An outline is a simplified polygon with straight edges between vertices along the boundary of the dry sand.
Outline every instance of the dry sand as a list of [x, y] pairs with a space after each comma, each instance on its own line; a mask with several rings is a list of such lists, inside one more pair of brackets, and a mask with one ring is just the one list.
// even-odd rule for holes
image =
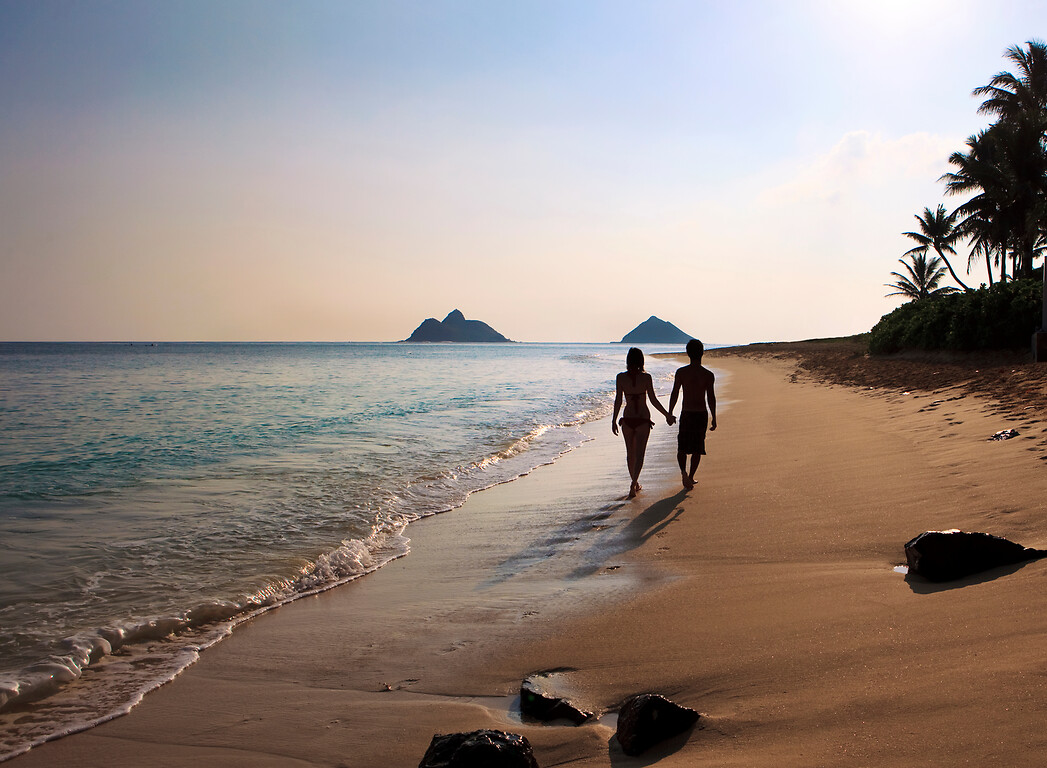
[[[596, 440], [522, 479], [476, 495], [459, 511], [410, 526], [413, 553], [360, 582], [280, 609], [245, 626], [124, 718], [32, 750], [11, 766], [289, 766], [416, 766], [433, 733], [494, 727], [526, 734], [541, 766], [939, 766], [974, 765], [1041, 766], [1047, 745], [1047, 560], [936, 586], [897, 573], [906, 540], [925, 530], [954, 527], [991, 532], [1033, 547], [1047, 547], [1044, 495], [1047, 425], [1042, 407], [985, 400], [969, 382], [900, 383], [864, 392], [787, 358], [751, 349], [711, 355], [723, 408], [694, 492], [680, 491], [671, 429], [655, 429], [639, 498], [627, 502], [624, 450], [605, 420], [593, 425]], [[613, 738], [613, 718], [579, 727], [522, 722], [512, 711], [513, 694], [526, 674], [556, 668], [578, 703], [606, 712], [631, 693], [658, 691], [703, 713], [700, 727], [637, 758], [624, 757]], [[990, 443], [987, 436], [1010, 426], [1022, 433], [1017, 439]]]

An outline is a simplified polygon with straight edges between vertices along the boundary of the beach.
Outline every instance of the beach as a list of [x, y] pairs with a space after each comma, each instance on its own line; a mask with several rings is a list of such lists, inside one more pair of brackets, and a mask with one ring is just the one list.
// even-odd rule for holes
[[[705, 362], [718, 372], [719, 429], [710, 435], [695, 491], [683, 493], [675, 460], [674, 430], [660, 423], [653, 432], [638, 498], [628, 501], [624, 450], [606, 418], [584, 425], [593, 440], [523, 477], [473, 494], [460, 509], [410, 524], [411, 553], [354, 582], [292, 603], [249, 621], [124, 717], [35, 748], [10, 762], [12, 766], [250, 765], [417, 766], [433, 734], [493, 727], [526, 735], [541, 766], [691, 766], [1040, 765], [1047, 740], [1041, 725], [1047, 705], [1047, 562], [1029, 562], [937, 586], [899, 573], [905, 541], [926, 530], [956, 528], [993, 533], [1030, 547], [1047, 548], [1043, 498], [1047, 418], [1029, 382], [1030, 399], [1003, 401], [968, 381], [927, 377], [874, 385], [811, 372], [794, 350], [776, 354], [746, 349], [714, 351]], [[614, 741], [613, 711], [627, 696], [658, 692], [703, 714], [697, 728], [632, 759]], [[560, 687], [581, 706], [610, 715], [579, 727], [521, 719], [513, 699], [526, 676], [554, 669]], [[1012, 427], [1020, 433], [1014, 440], [988, 441], [990, 435]]]

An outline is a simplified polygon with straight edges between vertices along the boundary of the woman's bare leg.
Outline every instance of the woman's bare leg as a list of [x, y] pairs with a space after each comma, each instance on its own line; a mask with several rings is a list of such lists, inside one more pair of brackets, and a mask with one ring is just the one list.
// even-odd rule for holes
[[627, 463], [632, 483], [630, 487], [629, 498], [633, 498], [640, 489], [639, 476], [644, 462], [646, 447], [648, 442], [650, 431], [649, 427], [632, 428], [623, 426], [622, 432], [626, 443], [627, 457]]
[[635, 470], [636, 436], [637, 429], [622, 424], [622, 433], [625, 443], [627, 455], [627, 465], [631, 480], [629, 496], [631, 499], [635, 494], [635, 487], [637, 474]]
[[646, 448], [649, 438], [651, 430], [649, 426], [637, 428], [636, 433], [636, 441], [634, 449], [634, 460], [635, 472], [633, 475], [633, 479], [638, 491], [640, 486], [639, 481], [639, 476], [644, 463]]

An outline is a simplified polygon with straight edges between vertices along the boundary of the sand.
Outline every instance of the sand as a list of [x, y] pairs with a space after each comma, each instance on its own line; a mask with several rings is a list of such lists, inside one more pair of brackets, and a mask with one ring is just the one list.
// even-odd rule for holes
[[[640, 496], [628, 502], [624, 449], [605, 420], [591, 425], [594, 441], [524, 478], [475, 495], [460, 510], [410, 526], [412, 553], [359, 582], [274, 611], [246, 625], [125, 717], [34, 749], [11, 766], [251, 765], [415, 766], [434, 733], [496, 727], [527, 735], [540, 766], [812, 766], [1041, 765], [1047, 742], [1047, 559], [936, 586], [898, 573], [905, 541], [925, 530], [954, 527], [997, 533], [1030, 547], [1047, 547], [1044, 495], [1047, 419], [1033, 405], [1002, 405], [959, 383], [860, 389], [798, 367], [792, 358], [747, 351], [712, 356], [722, 408], [693, 492], [683, 493], [675, 465], [673, 430], [659, 426], [652, 437]], [[521, 722], [512, 700], [523, 676], [552, 668], [579, 704], [607, 713], [634, 692], [659, 692], [702, 713], [701, 726], [634, 759], [622, 755], [613, 737], [613, 716], [579, 727]], [[1017, 439], [990, 443], [989, 435], [1012, 426], [1022, 434]]]

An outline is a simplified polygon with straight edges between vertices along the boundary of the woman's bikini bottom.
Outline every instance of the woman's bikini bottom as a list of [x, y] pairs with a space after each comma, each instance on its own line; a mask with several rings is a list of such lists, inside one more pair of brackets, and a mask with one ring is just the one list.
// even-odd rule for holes
[[624, 427], [628, 427], [632, 429], [635, 429], [646, 426], [652, 429], [655, 423], [648, 418], [642, 417], [623, 417], [619, 420], [619, 424]]

